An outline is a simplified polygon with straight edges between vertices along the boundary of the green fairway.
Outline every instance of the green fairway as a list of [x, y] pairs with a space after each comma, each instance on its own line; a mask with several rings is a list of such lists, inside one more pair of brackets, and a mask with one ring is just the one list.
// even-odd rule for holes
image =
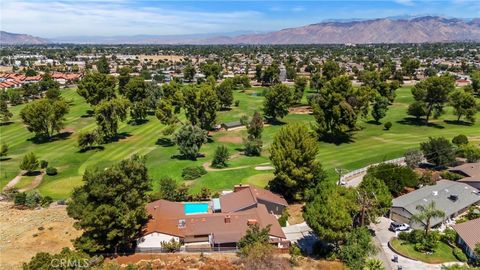
[[[122, 140], [104, 145], [104, 150], [96, 150], [80, 153], [76, 145], [77, 133], [82, 130], [91, 130], [95, 128], [94, 119], [85, 115], [89, 107], [80, 96], [76, 94], [75, 89], [63, 90], [63, 97], [72, 103], [69, 113], [66, 118], [66, 132], [73, 132], [70, 136], [52, 142], [37, 144], [30, 140], [33, 136], [23, 125], [18, 115], [23, 105], [9, 108], [14, 115], [12, 124], [0, 127], [0, 143], [7, 143], [10, 147], [8, 160], [1, 161], [0, 188], [18, 174], [20, 161], [23, 155], [31, 151], [58, 169], [59, 174], [55, 176], [46, 175], [38, 189], [44, 195], [49, 195], [56, 199], [67, 198], [75, 187], [81, 184], [82, 173], [89, 167], [96, 166], [102, 169], [115, 162], [135, 154], [146, 155], [150, 177], [154, 185], [154, 189], [158, 189], [158, 181], [163, 176], [171, 176], [181, 182], [181, 169], [190, 166], [200, 166], [211, 161], [215, 148], [221, 144], [226, 145], [232, 154], [239, 153], [242, 147], [242, 137], [246, 136], [246, 129], [214, 133], [212, 142], [203, 146], [200, 152], [206, 156], [195, 161], [172, 159], [177, 152], [177, 147], [166, 144], [161, 132], [164, 127], [154, 116], [148, 116], [148, 122], [140, 125], [121, 124], [119, 132], [126, 136]], [[351, 142], [339, 145], [320, 143], [320, 153], [318, 158], [332, 176], [335, 167], [340, 167], [352, 170], [371, 163], [402, 156], [406, 149], [416, 147], [429, 136], [444, 136], [450, 139], [460, 133], [467, 135], [474, 141], [480, 141], [480, 123], [470, 126], [447, 123], [443, 120], [455, 120], [451, 107], [446, 109], [446, 114], [439, 119], [432, 121], [435, 126], [418, 126], [409, 124], [404, 121], [408, 104], [413, 100], [409, 88], [397, 89], [397, 98], [382, 123], [389, 121], [394, 124], [390, 131], [383, 130], [383, 126], [369, 123], [370, 118], [359, 121], [360, 130], [355, 133]], [[199, 179], [190, 182], [193, 191], [197, 191], [206, 186], [214, 191], [229, 188], [240, 182], [264, 186], [272, 176], [272, 170], [256, 170], [255, 166], [268, 163], [268, 147], [274, 135], [282, 126], [265, 126], [263, 137], [265, 148], [262, 157], [247, 157], [240, 155], [230, 160], [228, 170], [210, 171]], [[239, 107], [234, 107], [229, 111], [223, 111], [218, 113], [218, 122], [238, 120], [243, 114], [252, 115], [255, 110], [261, 110], [263, 97], [251, 95], [251, 92], [262, 92], [260, 88], [246, 93], [234, 92], [234, 99], [240, 101]], [[300, 123], [310, 126], [314, 119], [312, 115], [290, 114], [282, 120], [287, 123]], [[22, 179], [22, 184], [28, 185], [26, 179]]]

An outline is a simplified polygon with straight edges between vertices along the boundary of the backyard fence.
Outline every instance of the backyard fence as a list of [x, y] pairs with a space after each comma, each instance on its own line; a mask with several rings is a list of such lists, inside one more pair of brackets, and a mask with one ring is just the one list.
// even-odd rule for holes
[[404, 157], [400, 157], [400, 158], [393, 159], [377, 163], [371, 164], [362, 168], [352, 171], [343, 175], [340, 179], [341, 183], [343, 181], [347, 182], [348, 180], [349, 179], [357, 176], [366, 172], [370, 167], [375, 166], [381, 164], [387, 163], [392, 164], [403, 164], [405, 163], [405, 159]]

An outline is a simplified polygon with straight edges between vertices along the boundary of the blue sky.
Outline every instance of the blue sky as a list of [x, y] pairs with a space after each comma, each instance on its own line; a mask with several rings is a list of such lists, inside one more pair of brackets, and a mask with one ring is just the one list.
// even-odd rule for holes
[[469, 18], [480, 17], [480, 0], [437, 0], [351, 1], [174, 1], [94, 0], [1, 0], [1, 29], [5, 31], [30, 34], [48, 38], [61, 36], [100, 35], [108, 36], [141, 34], [166, 35], [205, 33], [221, 33], [239, 31], [268, 31], [320, 22], [328, 19], [375, 18], [410, 15], [438, 15], [448, 17]]

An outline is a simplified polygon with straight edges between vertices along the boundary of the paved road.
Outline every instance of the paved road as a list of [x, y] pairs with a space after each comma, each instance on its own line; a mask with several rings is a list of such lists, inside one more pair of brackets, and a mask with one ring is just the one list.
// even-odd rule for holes
[[[375, 242], [379, 243], [381, 248], [380, 252], [384, 253], [379, 257], [381, 258], [383, 257], [382, 261], [386, 264], [388, 269], [398, 269], [398, 266], [402, 266], [403, 270], [440, 270], [442, 265], [443, 264], [429, 264], [419, 261], [413, 260], [403, 257], [399, 255], [398, 263], [394, 263], [392, 260], [393, 256], [396, 255], [388, 246], [388, 243], [396, 234], [388, 230], [391, 220], [381, 216], [379, 224], [371, 224], [370, 226], [375, 232]], [[458, 263], [446, 263], [447, 265], [454, 264], [460, 264]]]

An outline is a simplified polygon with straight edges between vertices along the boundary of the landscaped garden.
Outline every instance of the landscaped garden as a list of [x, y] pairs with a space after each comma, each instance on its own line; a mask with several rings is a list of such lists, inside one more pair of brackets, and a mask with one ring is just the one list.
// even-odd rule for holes
[[[265, 125], [262, 138], [264, 144], [262, 157], [248, 157], [241, 154], [243, 147], [243, 138], [247, 136], [246, 129], [210, 133], [213, 139], [202, 146], [200, 152], [204, 155], [195, 161], [173, 158], [178, 152], [177, 146], [171, 143], [170, 138], [162, 134], [164, 127], [154, 115], [149, 115], [145, 123], [136, 125], [124, 122], [119, 125], [120, 139], [93, 150], [81, 152], [77, 146], [77, 137], [80, 131], [92, 131], [96, 126], [94, 119], [86, 113], [91, 107], [76, 93], [76, 89], [62, 90], [62, 96], [71, 104], [70, 111], [67, 115], [62, 136], [57, 136], [54, 141], [43, 143], [31, 141], [34, 135], [25, 128], [19, 116], [19, 112], [25, 105], [14, 106], [9, 109], [14, 114], [11, 124], [0, 126], [0, 143], [7, 143], [9, 147], [8, 158], [1, 162], [0, 188], [3, 187], [20, 172], [19, 163], [26, 153], [33, 152], [41, 160], [47, 160], [49, 165], [58, 169], [58, 175], [45, 175], [38, 189], [42, 195], [60, 199], [69, 197], [74, 187], [81, 185], [83, 172], [90, 166], [103, 168], [134, 154], [146, 155], [149, 174], [156, 190], [161, 177], [170, 176], [179, 182], [184, 181], [181, 176], [183, 168], [194, 166], [206, 166], [208, 173], [197, 179], [187, 182], [193, 192], [199, 192], [203, 186], [215, 191], [230, 188], [237, 183], [248, 183], [264, 187], [273, 175], [273, 170], [258, 170], [258, 166], [268, 166], [269, 160], [268, 148], [275, 135], [282, 125]], [[394, 124], [389, 130], [385, 130], [383, 125], [376, 124], [371, 118], [361, 119], [358, 125], [360, 129], [354, 132], [350, 142], [337, 145], [329, 143], [319, 142], [320, 148], [318, 158], [332, 179], [336, 177], [334, 168], [343, 168], [351, 170], [373, 163], [402, 156], [405, 150], [417, 147], [430, 136], [443, 136], [449, 139], [458, 134], [466, 134], [472, 142], [480, 142], [480, 123], [469, 126], [451, 121], [456, 119], [450, 107], [446, 107], [446, 113], [438, 119], [431, 120], [429, 126], [417, 125], [407, 117], [407, 107], [413, 100], [409, 87], [404, 87], [396, 90], [397, 96], [393, 105], [391, 105], [382, 123], [390, 122]], [[264, 97], [260, 95], [252, 95], [252, 92], [261, 93], [262, 89], [254, 88], [246, 93], [234, 90], [234, 99], [239, 101], [238, 107], [233, 105], [231, 110], [219, 111], [217, 117], [217, 123], [236, 121], [243, 115], [252, 116], [255, 110], [261, 111]], [[215, 150], [220, 144], [227, 147], [232, 157], [226, 169], [208, 169]], [[307, 114], [295, 114], [291, 113], [281, 120], [286, 123], [301, 123], [309, 127], [314, 124], [314, 116]], [[16, 188], [27, 187], [31, 178], [23, 177]]]
[[415, 244], [409, 243], [395, 238], [390, 241], [390, 245], [399, 253], [404, 256], [409, 258], [422, 261], [428, 263], [435, 264], [458, 261], [456, 257], [454, 256], [453, 252], [453, 248], [443, 242], [439, 242], [437, 247], [434, 251], [430, 253], [426, 253], [420, 252], [415, 249]]

